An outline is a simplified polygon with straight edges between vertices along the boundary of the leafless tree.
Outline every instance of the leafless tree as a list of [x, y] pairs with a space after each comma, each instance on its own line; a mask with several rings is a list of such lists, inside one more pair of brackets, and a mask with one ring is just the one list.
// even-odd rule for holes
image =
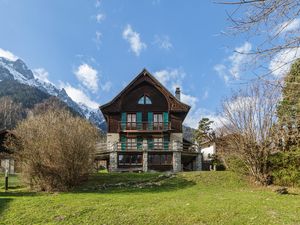
[[268, 180], [269, 169], [268, 166], [268, 161], [271, 153], [276, 150], [276, 143], [275, 139], [276, 135], [276, 108], [279, 97], [278, 89], [274, 86], [256, 83], [248, 86], [248, 87], [233, 94], [231, 98], [225, 100], [222, 104], [223, 127], [222, 127], [224, 146], [219, 150], [224, 159], [234, 157], [240, 161], [247, 170], [248, 174], [252, 176], [256, 181], [262, 184], [266, 184]]
[[11, 129], [15, 127], [18, 121], [22, 119], [25, 115], [25, 113], [22, 108], [21, 104], [16, 103], [9, 97], [4, 97], [0, 98], [0, 130], [3, 129]]
[[[255, 49], [248, 53], [246, 53], [252, 55], [255, 62], [257, 62], [260, 69], [267, 69], [268, 72], [259, 73], [260, 77], [268, 75], [277, 71], [280, 71], [289, 66], [295, 59], [300, 57], [299, 46], [300, 48], [300, 17], [300, 0], [220, 0], [216, 0], [217, 3], [228, 5], [228, 17], [232, 23], [232, 25], [229, 29], [229, 33], [238, 34], [245, 33], [248, 39], [255, 38], [258, 43]], [[273, 60], [274, 65], [270, 68], [265, 68], [265, 63], [268, 63]], [[245, 54], [242, 51], [241, 54]]]
[[29, 186], [36, 189], [48, 191], [69, 189], [78, 184], [90, 173], [93, 168], [94, 155], [96, 148], [96, 144], [99, 139], [99, 134], [96, 128], [83, 118], [72, 116], [68, 111], [62, 110], [51, 110], [42, 114], [32, 116], [20, 123], [15, 130], [16, 138], [9, 147], [15, 152], [17, 152], [18, 159], [21, 164], [22, 177]]

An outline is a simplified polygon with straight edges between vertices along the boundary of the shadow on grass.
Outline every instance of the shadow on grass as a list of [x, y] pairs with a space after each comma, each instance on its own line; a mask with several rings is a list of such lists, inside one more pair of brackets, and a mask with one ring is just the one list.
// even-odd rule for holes
[[1, 195], [0, 197], [0, 219], [1, 217], [1, 216], [3, 213], [6, 208], [7, 210], [9, 203], [14, 199], [8, 198], [1, 198]]
[[[88, 182], [80, 187], [72, 191], [72, 193], [112, 193], [110, 194], [117, 193], [155, 193], [172, 191], [187, 188], [192, 186], [196, 184], [195, 182], [182, 178], [184, 177], [179, 177], [175, 176], [175, 177], [168, 178], [157, 181], [156, 178], [148, 179], [137, 179], [139, 180], [131, 179], [126, 180], [120, 179], [123, 181], [117, 182], [113, 182], [117, 180], [113, 180], [106, 183], [106, 182], [101, 181], [99, 176], [99, 183], [95, 182]], [[117, 185], [112, 187], [111, 184], [115, 184]], [[111, 185], [106, 186], [106, 184], [110, 184]]]

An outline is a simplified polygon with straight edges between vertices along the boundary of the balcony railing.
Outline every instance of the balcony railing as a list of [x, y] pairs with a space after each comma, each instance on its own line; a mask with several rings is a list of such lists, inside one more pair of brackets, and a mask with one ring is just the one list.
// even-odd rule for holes
[[173, 150], [173, 146], [172, 143], [168, 142], [151, 142], [146, 144], [140, 143], [122, 143], [118, 142], [117, 145], [117, 150], [122, 151], [136, 151], [141, 150], [139, 151], [145, 150], [152, 151], [164, 151]]
[[128, 152], [135, 151], [147, 151], [151, 152], [160, 151], [177, 151], [179, 150], [184, 152], [195, 153], [200, 151], [199, 147], [196, 145], [187, 145], [177, 141], [165, 142], [156, 142], [152, 141], [154, 142], [133, 143], [123, 142], [125, 143], [120, 142], [112, 143], [98, 143], [97, 145], [97, 149], [96, 154], [103, 154], [115, 151], [130, 151]]
[[167, 131], [171, 129], [171, 123], [169, 122], [119, 122], [119, 131], [135, 132], [140, 131], [152, 132], [153, 131]]

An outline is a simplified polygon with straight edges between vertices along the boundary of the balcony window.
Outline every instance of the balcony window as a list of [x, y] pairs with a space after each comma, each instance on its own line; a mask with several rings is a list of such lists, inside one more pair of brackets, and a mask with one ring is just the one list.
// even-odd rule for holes
[[148, 105], [152, 104], [152, 102], [150, 98], [148, 96], [144, 95], [139, 99], [138, 104], [143, 105]]
[[153, 117], [153, 124], [154, 130], [163, 130], [163, 114], [154, 114]]
[[154, 149], [158, 150], [162, 150], [163, 148], [163, 139], [161, 138], [156, 138], [152, 139], [154, 140]]
[[127, 113], [127, 129], [130, 130], [136, 130], [136, 116], [135, 112], [133, 115], [133, 113], [129, 113], [128, 115]]
[[136, 138], [127, 138], [127, 149], [132, 150], [133, 149], [137, 149], [137, 147]]

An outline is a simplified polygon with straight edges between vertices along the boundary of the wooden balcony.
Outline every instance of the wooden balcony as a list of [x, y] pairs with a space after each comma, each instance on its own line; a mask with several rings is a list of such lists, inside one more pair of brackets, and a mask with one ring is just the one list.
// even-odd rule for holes
[[97, 148], [96, 155], [104, 155], [108, 153], [117, 151], [118, 152], [141, 152], [145, 151], [152, 152], [161, 152], [180, 151], [186, 153], [197, 153], [200, 151], [198, 146], [196, 145], [187, 145], [181, 142], [176, 141], [168, 142], [154, 142], [154, 141], [150, 143], [145, 142], [141, 143], [130, 143], [124, 142], [126, 143], [118, 142], [109, 144], [105, 143], [99, 143], [97, 144]]
[[168, 142], [153, 142], [145, 144], [141, 143], [119, 143], [121, 142], [117, 143], [117, 150], [120, 151], [141, 151], [145, 150], [150, 151], [172, 151], [174, 147], [173, 147], [172, 143]]
[[165, 132], [171, 130], [171, 123], [169, 122], [119, 122], [118, 127], [118, 131], [121, 132], [161, 132]]

